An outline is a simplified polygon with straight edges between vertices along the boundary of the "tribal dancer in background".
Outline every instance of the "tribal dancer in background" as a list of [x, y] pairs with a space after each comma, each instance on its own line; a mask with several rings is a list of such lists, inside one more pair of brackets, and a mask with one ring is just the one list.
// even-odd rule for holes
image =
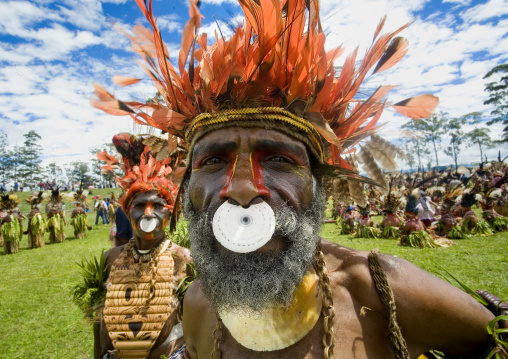
[[28, 216], [28, 227], [26, 232], [24, 233], [28, 235], [28, 248], [45, 247], [44, 236], [46, 225], [46, 221], [44, 217], [40, 211], [40, 205], [44, 199], [44, 194], [41, 190], [37, 195], [32, 195], [25, 200], [31, 205], [31, 210]]

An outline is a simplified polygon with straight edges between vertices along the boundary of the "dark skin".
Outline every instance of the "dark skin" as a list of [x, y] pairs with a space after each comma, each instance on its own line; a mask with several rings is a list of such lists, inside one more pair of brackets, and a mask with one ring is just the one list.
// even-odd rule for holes
[[[166, 200], [157, 195], [156, 190], [151, 192], [139, 193], [135, 195], [127, 212], [129, 218], [133, 224], [139, 224], [140, 218], [157, 218], [161, 224], [151, 233], [145, 233], [139, 228], [134, 229], [136, 245], [138, 249], [149, 249], [153, 248], [163, 239], [166, 222], [170, 214], [170, 210], [167, 204]], [[153, 347], [148, 358], [158, 359], [163, 355], [167, 356], [180, 347], [184, 342], [183, 337], [174, 341], [169, 341], [168, 336], [174, 326], [178, 323], [177, 314], [178, 310], [175, 310], [169, 317]], [[173, 243], [171, 247], [174, 263], [174, 281], [178, 284], [187, 274], [187, 263], [191, 262], [190, 253], [188, 249], [179, 246]], [[114, 349], [104, 321], [102, 321], [100, 327], [100, 340], [95, 342], [95, 350], [100, 353], [101, 357], [105, 355], [108, 351]], [[125, 245], [112, 248], [104, 254], [106, 257], [106, 267], [108, 272], [114, 262], [125, 247]]]
[[[197, 211], [211, 215], [226, 200], [245, 206], [264, 200], [274, 208], [288, 202], [299, 213], [305, 211], [313, 197], [310, 158], [303, 144], [280, 132], [262, 129], [229, 128], [209, 133], [196, 144], [192, 161], [192, 171], [188, 188], [193, 206]], [[397, 307], [397, 318], [412, 358], [416, 358], [421, 354], [431, 349], [437, 349], [451, 355], [462, 355], [482, 352], [489, 346], [490, 339], [486, 331], [486, 325], [494, 316], [467, 294], [446, 282], [433, 276], [404, 260], [390, 256], [380, 255], [380, 261], [393, 291]], [[375, 289], [367, 261], [368, 253], [343, 247], [321, 238], [320, 242], [329, 276], [336, 315], [334, 320], [335, 358], [395, 358], [387, 338], [388, 326], [385, 312]], [[213, 331], [216, 326], [215, 309], [202, 292], [199, 280], [195, 280], [185, 296], [183, 324], [186, 344], [191, 358], [209, 358], [213, 349]], [[234, 340], [225, 326], [221, 346], [222, 358], [292, 358], [323, 358], [323, 321], [321, 317], [315, 326], [303, 339], [285, 349], [269, 352], [258, 352], [247, 349]], [[256, 185], [255, 173], [250, 159], [255, 152], [263, 154], [259, 157], [259, 172], [263, 177], [263, 184], [268, 193]], [[275, 237], [260, 250], [265, 251], [279, 251], [284, 249], [288, 239]], [[232, 165], [232, 160], [236, 162], [234, 174], [228, 178], [228, 170]], [[217, 251], [226, 251], [217, 241], [216, 246]], [[360, 314], [362, 308], [367, 308], [364, 315]]]

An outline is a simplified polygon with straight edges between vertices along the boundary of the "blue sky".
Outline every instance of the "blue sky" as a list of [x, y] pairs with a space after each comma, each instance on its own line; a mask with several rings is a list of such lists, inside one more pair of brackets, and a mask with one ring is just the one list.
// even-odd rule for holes
[[[22, 135], [32, 129], [41, 135], [45, 164], [55, 161], [59, 164], [91, 158], [88, 148], [108, 142], [114, 134], [123, 131], [147, 131], [133, 125], [129, 118], [111, 117], [91, 107], [89, 101], [92, 94], [92, 82], [98, 82], [123, 100], [144, 99], [153, 96], [155, 90], [136, 64], [127, 39], [113, 28], [113, 23], [129, 31], [137, 22], [148, 26], [134, 0], [41, 0], [35, 1], [3, 0], [0, 4], [0, 125], [8, 133], [10, 145], [22, 145]], [[385, 31], [393, 30], [411, 20], [416, 21], [401, 34], [410, 41], [409, 54], [396, 66], [375, 79], [372, 85], [383, 83], [400, 85], [390, 98], [393, 102], [428, 91], [440, 97], [439, 109], [454, 118], [477, 110], [488, 116], [492, 108], [482, 105], [486, 98], [483, 76], [494, 66], [508, 62], [508, 0], [465, 1], [461, 0], [354, 0], [340, 1], [322, 0], [321, 5], [323, 25], [327, 34], [327, 49], [344, 42], [348, 54], [359, 44], [361, 54], [370, 43], [374, 31], [381, 17], [388, 14]], [[181, 33], [188, 16], [187, 2], [183, 0], [154, 0], [154, 11], [173, 59], [177, 58]], [[202, 30], [212, 37], [217, 28], [213, 14], [224, 34], [231, 33], [230, 27], [241, 23], [241, 11], [236, 1], [202, 0], [201, 11], [204, 16]], [[407, 119], [389, 110], [382, 115], [381, 122], [386, 122], [382, 135], [398, 144], [400, 136], [398, 129]], [[137, 85], [126, 88], [115, 87], [110, 80], [113, 75], [129, 75], [146, 79]], [[477, 160], [477, 149], [463, 149], [460, 157], [461, 163]], [[508, 150], [505, 146], [488, 151], [489, 158], [494, 158], [499, 150], [506, 155]], [[451, 159], [442, 153], [440, 163], [451, 163]], [[493, 137], [499, 136], [501, 127], [491, 128]]]

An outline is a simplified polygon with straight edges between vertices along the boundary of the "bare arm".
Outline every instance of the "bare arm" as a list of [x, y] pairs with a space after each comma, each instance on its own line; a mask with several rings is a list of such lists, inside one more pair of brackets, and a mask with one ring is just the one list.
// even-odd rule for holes
[[434, 276], [404, 260], [388, 256], [381, 256], [381, 264], [386, 273], [393, 292], [397, 308], [397, 319], [409, 347], [425, 350], [436, 349], [450, 355], [463, 355], [477, 353], [481, 353], [487, 349], [491, 341], [486, 329], [487, 323], [493, 318], [493, 314], [468, 294], [445, 281]]

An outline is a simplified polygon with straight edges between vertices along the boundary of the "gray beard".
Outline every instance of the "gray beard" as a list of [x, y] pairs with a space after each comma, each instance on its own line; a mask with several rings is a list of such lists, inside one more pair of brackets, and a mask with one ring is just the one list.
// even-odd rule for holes
[[212, 223], [213, 214], [199, 213], [193, 210], [187, 189], [183, 200], [185, 218], [189, 220], [189, 235], [192, 256], [199, 276], [202, 291], [215, 307], [220, 310], [224, 309], [231, 310], [249, 308], [257, 312], [262, 308], [291, 305], [293, 293], [312, 264], [318, 241], [323, 218], [326, 198], [321, 186], [317, 186], [311, 206], [302, 214], [298, 214], [289, 204], [274, 210], [276, 221], [274, 236], [281, 236], [287, 240], [287, 250], [277, 253], [258, 253], [252, 252], [243, 254], [226, 251], [218, 253], [215, 249], [217, 242], [213, 234]]

